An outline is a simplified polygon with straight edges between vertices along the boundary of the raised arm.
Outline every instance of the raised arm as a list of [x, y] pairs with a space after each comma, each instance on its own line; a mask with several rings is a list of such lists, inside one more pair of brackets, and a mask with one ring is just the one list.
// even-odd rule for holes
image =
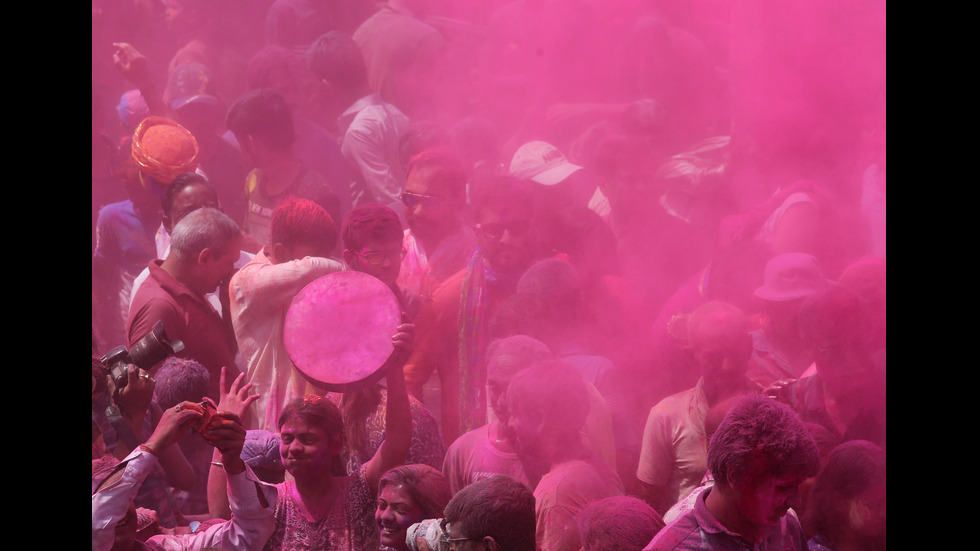
[[[209, 512], [213, 518], [219, 518], [230, 519], [232, 512], [229, 501], [227, 481], [227, 474], [234, 474], [244, 471], [244, 465], [240, 457], [241, 447], [237, 456], [229, 456], [230, 451], [224, 451], [216, 445], [213, 455], [207, 483], [207, 495]], [[240, 420], [249, 410], [249, 406], [259, 398], [258, 394], [248, 395], [252, 385], [245, 382], [245, 373], [240, 373], [229, 387], [227, 379], [227, 369], [222, 368], [220, 379], [220, 386], [223, 392], [217, 407], [218, 413], [227, 412], [232, 413]]]
[[150, 74], [149, 67], [146, 57], [130, 44], [126, 43], [113, 43], [113, 62], [119, 73], [139, 89], [151, 114], [159, 116], [170, 117], [171, 113], [164, 101], [159, 81]]
[[[385, 413], [385, 437], [374, 456], [365, 464], [365, 475], [370, 488], [376, 493], [380, 477], [390, 469], [404, 463], [411, 442], [412, 432], [411, 411], [404, 376], [403, 368], [413, 348], [415, 326], [410, 323], [402, 323], [393, 337], [394, 351], [387, 362], [386, 370], [387, 392], [387, 405]], [[407, 316], [403, 313], [403, 321], [407, 320]]]
[[244, 551], [261, 549], [275, 529], [274, 507], [277, 497], [276, 487], [261, 482], [242, 460], [241, 455], [247, 431], [236, 413], [225, 410], [218, 410], [203, 429], [201, 436], [215, 447], [225, 476], [230, 518], [227, 522], [212, 525], [204, 531], [175, 536], [166, 535], [150, 538], [148, 544], [157, 548], [186, 550], [214, 548], [229, 551]]
[[[113, 396], [113, 400], [119, 411], [119, 416], [110, 418], [110, 421], [120, 436], [113, 454], [118, 459], [122, 459], [129, 455], [139, 441], [148, 414], [154, 426], [160, 422], [162, 413], [156, 403], [152, 401], [155, 381], [148, 372], [129, 363], [126, 372], [127, 384], [121, 388], [116, 388], [113, 379], [109, 378], [110, 390]], [[169, 484], [180, 490], [189, 490], [194, 483], [195, 476], [192, 467], [178, 446], [168, 446], [159, 453], [159, 462], [165, 473]]]
[[133, 501], [149, 472], [157, 465], [160, 454], [175, 443], [185, 431], [202, 418], [201, 412], [190, 407], [180, 407], [194, 404], [187, 402], [178, 406], [164, 411], [159, 423], [149, 439], [131, 452], [99, 486], [92, 495], [92, 551], [107, 551], [112, 547], [116, 538], [116, 527], [130, 516], [130, 509], [135, 510]]
[[[213, 525], [203, 532], [189, 535], [188, 540], [182, 548], [187, 549], [219, 548], [228, 551], [242, 551], [262, 548], [275, 529], [274, 509], [278, 492], [274, 486], [260, 482], [256, 475], [248, 469], [241, 456], [247, 431], [236, 414], [219, 407], [202, 435], [216, 448], [215, 456], [219, 461], [226, 486], [227, 501], [230, 512], [228, 522]], [[220, 469], [212, 465], [211, 474]]]

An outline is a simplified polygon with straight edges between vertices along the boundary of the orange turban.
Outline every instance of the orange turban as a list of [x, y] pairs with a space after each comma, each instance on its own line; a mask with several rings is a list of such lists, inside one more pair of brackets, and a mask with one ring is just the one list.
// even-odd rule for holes
[[151, 116], [144, 119], [135, 130], [132, 145], [132, 154], [142, 173], [164, 184], [168, 184], [181, 174], [195, 171], [198, 165], [199, 148], [196, 139], [189, 131], [173, 120], [156, 116]]

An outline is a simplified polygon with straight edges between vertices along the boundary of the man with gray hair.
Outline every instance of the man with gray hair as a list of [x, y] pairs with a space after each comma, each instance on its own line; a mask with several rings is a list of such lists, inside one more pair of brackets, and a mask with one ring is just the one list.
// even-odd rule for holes
[[231, 218], [214, 208], [202, 208], [192, 212], [175, 225], [171, 237], [171, 252], [165, 260], [156, 259], [149, 263], [150, 275], [141, 285], [132, 302], [127, 324], [128, 346], [131, 347], [150, 332], [157, 321], [162, 321], [167, 338], [183, 341], [184, 349], [177, 355], [196, 360], [208, 370], [210, 377], [207, 396], [217, 401], [219, 397], [219, 383], [222, 366], [228, 369], [227, 375], [232, 381], [240, 371], [235, 361], [237, 346], [233, 333], [205, 297], [220, 285], [226, 286], [240, 255], [242, 236], [239, 226]]

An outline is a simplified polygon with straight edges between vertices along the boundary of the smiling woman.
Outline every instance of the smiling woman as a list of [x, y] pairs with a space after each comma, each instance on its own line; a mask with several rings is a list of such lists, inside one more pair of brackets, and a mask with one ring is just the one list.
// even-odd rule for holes
[[381, 533], [381, 546], [398, 551], [408, 551], [406, 536], [408, 528], [413, 524], [425, 519], [441, 518], [445, 507], [451, 498], [448, 482], [440, 471], [424, 464], [410, 464], [390, 469], [379, 481], [379, 494], [375, 518]]
[[[348, 476], [339, 459], [344, 446], [344, 420], [339, 408], [327, 398], [313, 394], [291, 401], [281, 412], [277, 424], [280, 442], [279, 451], [288, 479], [275, 486], [275, 528], [263, 549], [270, 551], [296, 551], [312, 549], [329, 549], [355, 551], [378, 549], [380, 543], [378, 525], [372, 521], [382, 474], [403, 463], [411, 438], [410, 409], [402, 371], [403, 364], [411, 345], [411, 332], [415, 329], [409, 324], [401, 324], [392, 340], [396, 349], [384, 367], [388, 391], [388, 400], [385, 418], [385, 438], [373, 456]], [[212, 517], [227, 514], [227, 497], [223, 495], [226, 482], [217, 469], [212, 469], [208, 484]]]

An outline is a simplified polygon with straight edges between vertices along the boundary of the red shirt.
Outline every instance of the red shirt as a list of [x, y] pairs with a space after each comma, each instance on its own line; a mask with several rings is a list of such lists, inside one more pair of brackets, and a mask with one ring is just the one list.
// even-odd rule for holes
[[149, 275], [135, 294], [130, 310], [127, 325], [128, 344], [130, 348], [151, 331], [157, 320], [162, 320], [166, 335], [170, 339], [177, 339], [183, 342], [185, 348], [176, 356], [196, 360], [206, 368], [210, 374], [208, 396], [217, 401], [219, 397], [220, 370], [223, 366], [228, 368], [228, 381], [232, 380], [240, 373], [235, 361], [235, 344], [231, 339], [225, 323], [209, 302], [179, 282], [161, 267], [162, 259], [149, 262]]

